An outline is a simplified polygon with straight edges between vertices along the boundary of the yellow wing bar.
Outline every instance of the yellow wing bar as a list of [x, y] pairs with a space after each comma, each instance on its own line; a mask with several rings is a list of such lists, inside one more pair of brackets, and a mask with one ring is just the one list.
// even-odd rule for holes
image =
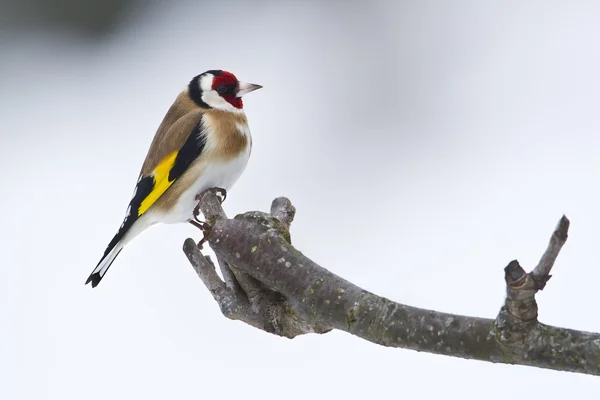
[[141, 203], [138, 209], [138, 217], [145, 213], [172, 184], [176, 180], [169, 181], [169, 174], [176, 160], [178, 152], [174, 151], [161, 160], [153, 172], [154, 181], [154, 185], [151, 191]]

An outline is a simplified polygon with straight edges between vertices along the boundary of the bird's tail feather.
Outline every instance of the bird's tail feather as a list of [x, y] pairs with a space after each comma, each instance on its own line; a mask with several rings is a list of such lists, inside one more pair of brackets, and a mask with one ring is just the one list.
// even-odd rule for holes
[[87, 279], [85, 283], [86, 285], [91, 282], [92, 288], [96, 287], [99, 283], [123, 248], [125, 246], [121, 242], [117, 242], [108, 253], [107, 251], [96, 267]]

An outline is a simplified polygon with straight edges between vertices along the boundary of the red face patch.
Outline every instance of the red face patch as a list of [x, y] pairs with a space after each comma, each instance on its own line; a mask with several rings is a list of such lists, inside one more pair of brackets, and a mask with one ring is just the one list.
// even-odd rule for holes
[[222, 71], [220, 75], [213, 76], [212, 89], [218, 92], [221, 97], [234, 107], [240, 109], [243, 107], [242, 99], [236, 97], [236, 94], [238, 86], [238, 81], [236, 77], [231, 73], [226, 71]]

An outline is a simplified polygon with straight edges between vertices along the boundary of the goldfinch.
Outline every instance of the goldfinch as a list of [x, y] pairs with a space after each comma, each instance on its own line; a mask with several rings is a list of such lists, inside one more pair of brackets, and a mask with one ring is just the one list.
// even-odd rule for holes
[[210, 70], [193, 78], [185, 90], [179, 94], [165, 116], [154, 137], [142, 166], [134, 192], [119, 230], [110, 242], [98, 264], [86, 281], [96, 287], [125, 245], [150, 226], [159, 223], [177, 223], [188, 222], [200, 226], [194, 219], [197, 212], [197, 195], [213, 187], [229, 190], [245, 169], [251, 153], [252, 141], [241, 97], [263, 86], [241, 82], [231, 73], [223, 70]]

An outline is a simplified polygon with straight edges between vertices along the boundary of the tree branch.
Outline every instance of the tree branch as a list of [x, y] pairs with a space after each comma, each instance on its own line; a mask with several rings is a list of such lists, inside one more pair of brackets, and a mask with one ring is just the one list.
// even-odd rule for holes
[[216, 276], [215, 268], [189, 238], [184, 245], [184, 252], [227, 318], [239, 320], [270, 333], [290, 338], [307, 333], [324, 333], [334, 329], [342, 330], [377, 344], [464, 358], [501, 363], [528, 365], [542, 368], [600, 375], [600, 334], [549, 326], [539, 322], [535, 294], [544, 287], [550, 277], [550, 271], [567, 237], [569, 222], [566, 217], [562, 217], [539, 264], [527, 274], [515, 259], [504, 269], [507, 292], [505, 303], [495, 320], [442, 313], [397, 303], [369, 292], [319, 266], [291, 245], [289, 228], [296, 210], [287, 198], [274, 199], [270, 213], [249, 212], [227, 220], [213, 191], [202, 196], [200, 204], [207, 219], [213, 225], [208, 242], [216, 254], [226, 280], [235, 281], [226, 284]]

